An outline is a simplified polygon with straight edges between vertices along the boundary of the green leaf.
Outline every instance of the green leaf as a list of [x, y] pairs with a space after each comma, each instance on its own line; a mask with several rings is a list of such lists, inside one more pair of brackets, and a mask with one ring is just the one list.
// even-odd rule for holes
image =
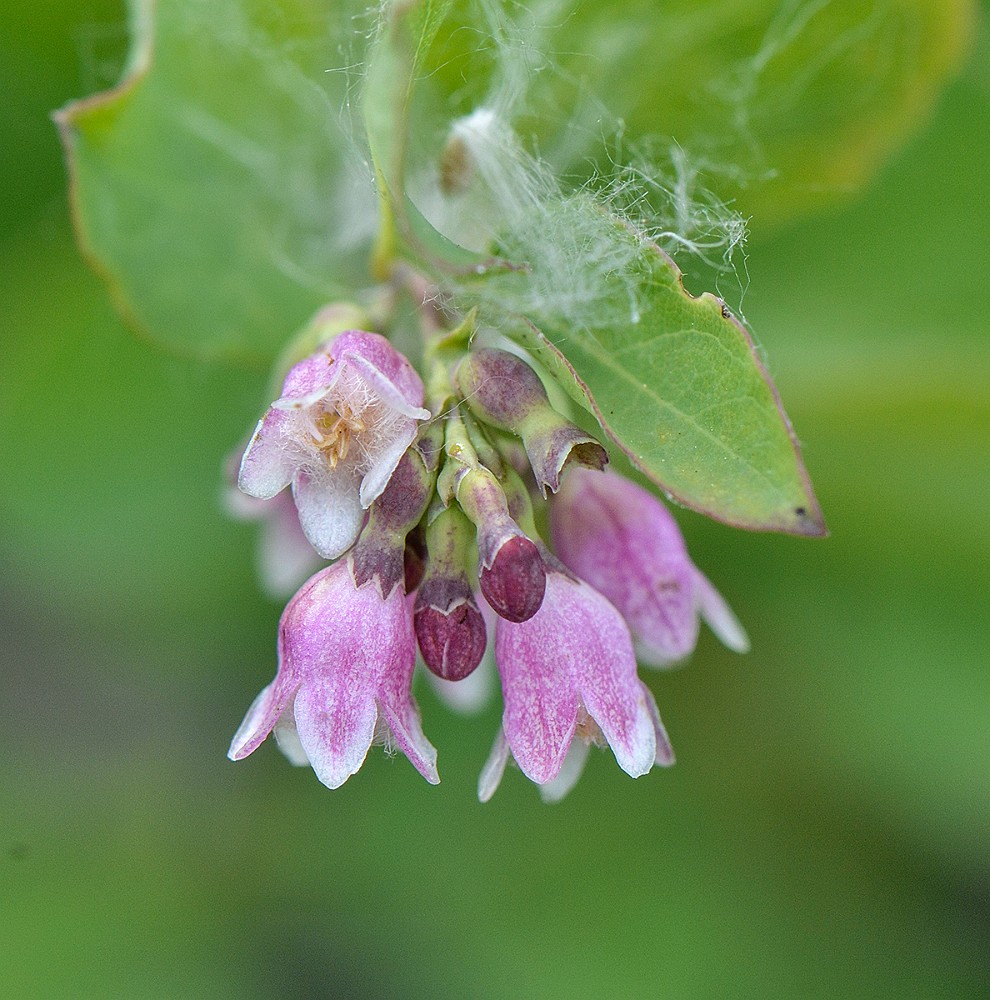
[[118, 88], [68, 106], [56, 116], [68, 151], [76, 225], [87, 253], [110, 284], [121, 309], [139, 329], [180, 352], [209, 357], [270, 360], [284, 341], [320, 306], [367, 283], [366, 263], [375, 224], [374, 193], [369, 173], [353, 144], [347, 119], [349, 76], [342, 68], [361, 58], [360, 2], [326, 4], [312, 0], [218, 0], [208, 5], [185, 0], [155, 5], [137, 2], [132, 13], [133, 53], [128, 73]]
[[[664, 156], [674, 140], [687, 150], [687, 207], [705, 184], [762, 222], [785, 218], [864, 181], [877, 164], [916, 125], [965, 48], [973, 10], [970, 0], [881, 0], [867, 10], [852, 1], [777, 4], [776, 0], [634, 0], [621, 6], [583, 1], [562, 16], [558, 5], [424, 1], [388, 5], [384, 22], [402, 22], [400, 37], [380, 46], [368, 69], [363, 102], [371, 144], [381, 169], [400, 193], [412, 177], [415, 207], [403, 207], [398, 251], [449, 270], [500, 265], [438, 222], [423, 179], [435, 175], [451, 119], [492, 103], [557, 169], [573, 177], [586, 172], [621, 117], [619, 158], [652, 135]], [[329, 299], [352, 298], [369, 280], [369, 253], [380, 221], [361, 122], [352, 120], [354, 97], [365, 73], [372, 12], [360, 0], [132, 0], [133, 59], [120, 87], [67, 107], [57, 116], [69, 155], [74, 208], [83, 247], [107, 279], [122, 311], [151, 338], [187, 355], [270, 361], [281, 343]], [[409, 130], [399, 127], [397, 112], [409, 108]], [[412, 203], [393, 191], [392, 208]]]
[[[733, 526], [806, 535], [823, 535], [826, 529], [792, 430], [777, 393], [748, 333], [717, 297], [707, 294], [696, 298], [684, 291], [679, 270], [659, 248], [625, 225], [601, 212], [590, 199], [579, 197], [562, 201], [539, 228], [548, 228], [557, 258], [531, 259], [527, 273], [489, 275], [461, 293], [483, 303], [490, 317], [503, 326], [511, 322], [510, 309], [530, 320], [514, 329], [517, 337], [552, 372], [572, 398], [589, 410], [636, 468], [679, 503]], [[588, 243], [597, 247], [598, 258], [582, 268], [580, 256]], [[576, 240], [568, 257], [565, 239]]]
[[402, 255], [418, 268], [436, 266], [457, 271], [483, 270], [494, 263], [484, 255], [473, 252], [446, 237], [429, 222], [406, 192], [406, 164], [410, 133], [416, 120], [412, 104], [416, 80], [436, 35], [451, 5], [450, 0], [405, 0], [386, 5], [374, 44], [369, 51], [368, 68], [361, 101], [368, 142], [375, 168], [384, 222], [375, 251], [375, 266], [380, 278], [387, 278], [394, 256]]
[[[461, 0], [441, 39], [431, 68], [464, 115], [480, 104], [509, 100], [518, 132], [532, 139], [561, 175], [587, 177], [589, 161], [608, 174], [612, 158], [622, 161], [639, 150], [668, 175], [659, 178], [665, 186], [705, 184], [761, 226], [808, 212], [862, 187], [885, 160], [918, 127], [969, 50], [977, 13], [974, 0], [883, 0], [865, 5], [857, 0], [628, 0], [619, 7], [591, 0], [571, 4], [563, 17], [558, 6], [491, 5], [497, 42], [479, 40], [477, 4]], [[601, 139], [614, 136], [613, 148], [605, 156]], [[524, 81], [524, 92], [513, 98], [507, 93]], [[690, 166], [686, 172], [678, 161], [684, 151]]]

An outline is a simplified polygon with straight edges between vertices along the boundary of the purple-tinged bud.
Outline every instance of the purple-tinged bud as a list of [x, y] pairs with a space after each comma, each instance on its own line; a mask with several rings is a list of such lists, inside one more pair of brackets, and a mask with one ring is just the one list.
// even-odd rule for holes
[[563, 470], [569, 463], [602, 471], [608, 463], [607, 451], [594, 439], [553, 409], [542, 383], [533, 369], [519, 357], [498, 349], [481, 349], [465, 357], [459, 365], [455, 374], [457, 385], [474, 415], [489, 425], [515, 434], [522, 438], [531, 467], [543, 493], [557, 491]]
[[546, 577], [542, 558], [536, 545], [526, 537], [522, 535], [509, 538], [499, 548], [490, 567], [481, 569], [479, 576], [481, 589], [486, 599], [499, 616], [509, 621], [518, 623], [526, 621], [534, 616], [541, 607], [545, 593]]
[[420, 453], [413, 446], [403, 454], [381, 495], [375, 500], [370, 509], [367, 522], [354, 548], [352, 558], [356, 585], [360, 587], [373, 578], [377, 580], [383, 597], [387, 598], [394, 588], [406, 580], [406, 539], [425, 513], [434, 489], [436, 473], [427, 468]]
[[541, 553], [510, 515], [505, 494], [499, 483], [488, 470], [480, 467], [470, 470], [460, 481], [457, 488], [457, 499], [462, 509], [477, 528], [480, 586], [485, 597], [497, 615], [514, 622], [526, 621], [539, 611], [547, 583]]
[[446, 680], [457, 681], [469, 676], [477, 667], [483, 657], [487, 642], [485, 622], [469, 588], [458, 593], [452, 588], [444, 594], [439, 586], [425, 587], [419, 592], [414, 616], [414, 626], [420, 650], [427, 667], [436, 675]]
[[439, 512], [427, 528], [426, 541], [429, 557], [425, 578], [416, 596], [414, 615], [414, 625], [420, 649], [427, 667], [436, 675], [447, 680], [460, 680], [471, 674], [481, 661], [487, 642], [486, 625], [475, 600], [465, 567], [471, 542], [471, 525], [455, 506]]

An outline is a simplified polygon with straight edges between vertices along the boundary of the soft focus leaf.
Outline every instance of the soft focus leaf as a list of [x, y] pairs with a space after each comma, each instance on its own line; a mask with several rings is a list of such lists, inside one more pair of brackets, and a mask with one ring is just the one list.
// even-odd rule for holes
[[133, 14], [134, 46], [129, 74], [117, 89], [68, 106], [57, 116], [69, 154], [76, 221], [86, 250], [109, 281], [120, 306], [139, 328], [182, 352], [213, 357], [271, 358], [282, 344], [322, 303], [366, 282], [365, 262], [376, 216], [370, 175], [349, 136], [347, 67], [360, 57], [362, 4], [287, 0], [276, 5], [260, 0], [222, 0], [206, 5], [188, 0], [153, 5], [141, 0]]
[[[617, 9], [601, 3], [513, 5], [460, 0], [442, 25], [445, 3], [413, 4], [410, 59], [429, 100], [414, 115], [410, 160], [418, 173], [436, 171], [446, 125], [483, 102], [496, 102], [548, 160], [569, 176], [586, 174], [591, 159], [607, 170], [602, 138], [648, 164], [642, 195], [681, 228], [700, 224], [693, 214], [705, 184], [761, 220], [788, 217], [865, 181], [885, 155], [915, 126], [964, 50], [972, 13], [970, 0], [879, 0], [867, 7], [849, 0], [780, 4], [769, 0], [634, 2]], [[266, 358], [327, 299], [353, 296], [369, 281], [367, 260], [379, 218], [361, 130], [351, 120], [351, 100], [363, 70], [370, 12], [356, 0], [327, 5], [313, 0], [222, 0], [206, 5], [189, 0], [158, 4], [134, 0], [132, 69], [119, 88], [67, 107], [59, 117], [70, 158], [77, 223], [86, 249], [132, 322], [160, 342], [196, 356]], [[406, 77], [385, 59], [369, 92], [387, 95], [370, 106], [372, 139], [394, 132]], [[476, 260], [433, 232], [411, 207], [407, 235], [422, 253], [453, 265], [472, 266]], [[383, 157], [386, 177], [408, 157], [396, 146], [396, 158]]]
[[[476, 103], [505, 100], [513, 88], [525, 90], [525, 97], [512, 101], [518, 131], [537, 140], [540, 149], [563, 173], [585, 175], [589, 156], [609, 172], [601, 141], [614, 133], [618, 160], [639, 152], [673, 174], [659, 179], [674, 198], [693, 197], [697, 174], [724, 199], [733, 198], [744, 216], [755, 216], [759, 224], [791, 218], [859, 188], [927, 114], [948, 76], [955, 72], [968, 49], [976, 14], [973, 0], [670, 0], [632, 0], [617, 8], [592, 0], [563, 5], [550, 2], [515, 8], [508, 4], [487, 6], [499, 40], [484, 46], [479, 40], [477, 6], [462, 0], [435, 65], [464, 114]], [[478, 46], [489, 54], [489, 75], [479, 69]]]

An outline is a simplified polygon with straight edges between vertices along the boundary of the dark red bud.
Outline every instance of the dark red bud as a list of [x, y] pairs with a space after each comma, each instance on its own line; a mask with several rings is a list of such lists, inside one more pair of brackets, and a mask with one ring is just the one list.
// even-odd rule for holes
[[512, 622], [523, 622], [534, 616], [542, 605], [546, 586], [546, 573], [538, 548], [529, 538], [519, 535], [508, 539], [497, 552], [490, 567], [482, 567], [480, 574], [480, 584], [482, 592], [494, 611], [501, 617]]
[[427, 667], [437, 676], [452, 681], [461, 680], [473, 672], [480, 662], [486, 647], [487, 638], [485, 622], [473, 599], [467, 598], [456, 602], [446, 612], [432, 606], [417, 606], [414, 613], [414, 626], [420, 649]]

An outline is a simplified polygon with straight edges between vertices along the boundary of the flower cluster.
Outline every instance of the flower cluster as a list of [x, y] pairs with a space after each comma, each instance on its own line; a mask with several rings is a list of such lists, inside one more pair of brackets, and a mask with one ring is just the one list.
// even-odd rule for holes
[[[503, 691], [503, 720], [477, 788], [483, 801], [493, 796], [510, 758], [550, 801], [564, 795], [579, 778], [591, 744], [610, 748], [621, 768], [635, 778], [674, 759], [652, 692], [638, 677], [637, 661], [658, 668], [683, 660], [696, 646], [700, 616], [732, 650], [747, 649], [744, 631], [714, 587], [691, 562], [676, 524], [659, 499], [605, 467], [609, 458], [602, 445], [555, 410], [535, 370], [518, 355], [494, 348], [471, 349], [465, 330], [436, 339], [426, 357], [429, 391], [408, 361], [381, 335], [348, 329], [327, 337], [319, 349], [294, 365], [244, 451], [237, 477], [241, 514], [267, 520], [265, 571], [276, 590], [319, 557], [332, 562], [306, 581], [290, 600], [279, 623], [277, 675], [253, 703], [228, 752], [235, 761], [249, 755], [272, 733], [291, 762], [311, 766], [323, 784], [335, 789], [359, 769], [374, 741], [400, 749], [429, 783], [439, 782], [435, 750], [425, 736], [411, 688], [418, 654], [441, 688], [466, 688], [491, 649]], [[537, 519], [548, 524], [549, 547], [537, 529]]]

